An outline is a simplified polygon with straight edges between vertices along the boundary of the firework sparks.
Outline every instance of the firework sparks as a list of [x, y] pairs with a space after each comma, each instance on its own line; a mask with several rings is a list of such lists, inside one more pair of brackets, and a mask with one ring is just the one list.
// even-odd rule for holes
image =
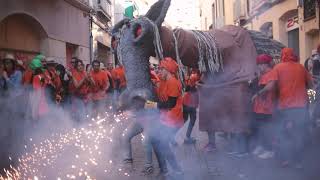
[[[102, 154], [103, 149], [102, 145], [111, 148], [114, 143], [113, 140], [114, 133], [117, 128], [124, 125], [124, 121], [128, 119], [125, 115], [111, 115], [106, 112], [103, 118], [101, 115], [96, 118], [92, 118], [90, 123], [86, 127], [78, 128], [74, 128], [64, 133], [54, 133], [47, 139], [37, 144], [32, 138], [29, 138], [30, 143], [35, 143], [32, 145], [25, 145], [24, 147], [26, 151], [18, 160], [19, 164], [16, 168], [12, 166], [8, 169], [4, 169], [5, 175], [0, 177], [0, 180], [10, 180], [27, 179], [29, 180], [48, 179], [48, 175], [52, 179], [52, 173], [55, 172], [54, 179], [76, 179], [80, 177], [87, 179], [95, 179], [94, 174], [90, 171], [96, 166], [104, 166], [103, 173], [117, 172], [124, 176], [130, 176], [129, 174], [121, 169], [115, 167], [112, 159], [103, 159]], [[65, 154], [67, 154], [72, 152], [72, 161], [69, 167], [61, 167], [58, 162], [63, 162]], [[12, 161], [11, 157], [8, 158]], [[105, 167], [106, 164], [107, 170]]]
[[308, 89], [307, 93], [309, 100], [310, 103], [312, 103], [316, 100], [316, 96], [317, 92], [312, 89]]

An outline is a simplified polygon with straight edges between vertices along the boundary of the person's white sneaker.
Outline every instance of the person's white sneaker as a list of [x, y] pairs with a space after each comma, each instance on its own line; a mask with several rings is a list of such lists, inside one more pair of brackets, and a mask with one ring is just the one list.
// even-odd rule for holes
[[274, 152], [272, 151], [265, 151], [257, 157], [261, 158], [259, 159], [269, 159], [274, 157]]
[[258, 155], [261, 154], [264, 150], [262, 146], [258, 146], [253, 150], [252, 154], [254, 155]]

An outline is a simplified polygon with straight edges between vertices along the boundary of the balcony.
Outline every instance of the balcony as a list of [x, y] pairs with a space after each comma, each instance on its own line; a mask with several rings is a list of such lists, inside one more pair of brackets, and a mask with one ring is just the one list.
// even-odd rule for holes
[[99, 18], [107, 22], [110, 21], [111, 21], [111, 13], [112, 15], [111, 8], [111, 4], [110, 0], [97, 0], [97, 6], [96, 10], [98, 14]]
[[316, 17], [316, 0], [304, 0], [303, 6], [304, 10], [304, 20], [306, 21], [312, 19]]
[[89, 4], [89, 0], [65, 0], [65, 1], [74, 6], [84, 11], [89, 12], [90, 12], [91, 8]]

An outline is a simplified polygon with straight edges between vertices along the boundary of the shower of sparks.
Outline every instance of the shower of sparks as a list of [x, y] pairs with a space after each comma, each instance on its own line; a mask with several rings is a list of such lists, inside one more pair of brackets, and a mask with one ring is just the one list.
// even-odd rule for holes
[[310, 103], [312, 103], [316, 100], [316, 96], [317, 92], [312, 89], [308, 89], [307, 93], [309, 100]]
[[[76, 129], [74, 128], [65, 133], [54, 133], [50, 138], [46, 139], [40, 143], [35, 143], [31, 137], [29, 140], [31, 145], [25, 145], [26, 152], [18, 159], [18, 164], [15, 168], [12, 164], [9, 169], [4, 169], [5, 175], [3, 176], [0, 175], [0, 180], [12, 180], [25, 179], [29, 180], [48, 179], [55, 179], [59, 180], [64, 179], [79, 179], [79, 178], [88, 180], [95, 179], [93, 171], [96, 172], [102, 168], [94, 168], [98, 166], [103, 167], [100, 173], [108, 173], [112, 172], [121, 173], [120, 175], [130, 177], [129, 173], [115, 167], [112, 159], [104, 159], [104, 147], [108, 147], [108, 149], [114, 146], [113, 138], [115, 129], [117, 129], [124, 126], [127, 119], [127, 116], [123, 114], [116, 115], [106, 112], [104, 117], [98, 116], [96, 119], [92, 118], [89, 124], [85, 127]], [[71, 165], [64, 168], [64, 164]], [[66, 154], [72, 154], [69, 156], [65, 158]], [[11, 157], [8, 158], [12, 161]]]

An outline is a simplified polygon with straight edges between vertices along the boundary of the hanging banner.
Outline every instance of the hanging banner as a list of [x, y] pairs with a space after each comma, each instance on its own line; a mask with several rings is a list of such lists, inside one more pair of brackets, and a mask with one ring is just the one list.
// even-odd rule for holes
[[130, 19], [134, 18], [134, 12], [136, 9], [136, 7], [133, 1], [129, 0], [126, 0], [124, 4], [124, 10], [125, 8], [124, 16], [130, 18]]

